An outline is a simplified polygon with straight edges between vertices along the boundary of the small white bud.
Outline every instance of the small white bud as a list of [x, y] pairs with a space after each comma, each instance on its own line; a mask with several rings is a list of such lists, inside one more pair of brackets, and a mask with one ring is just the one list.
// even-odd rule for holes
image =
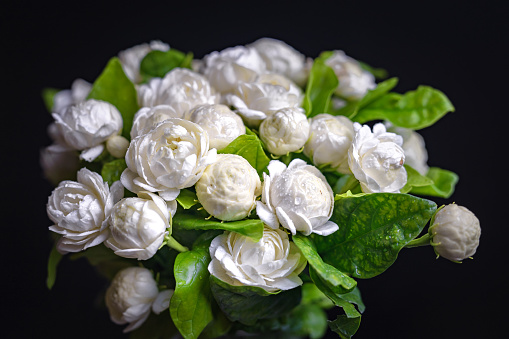
[[116, 158], [124, 158], [126, 153], [129, 146], [129, 142], [125, 137], [117, 135], [111, 137], [107, 140], [106, 145], [107, 150], [110, 154]]

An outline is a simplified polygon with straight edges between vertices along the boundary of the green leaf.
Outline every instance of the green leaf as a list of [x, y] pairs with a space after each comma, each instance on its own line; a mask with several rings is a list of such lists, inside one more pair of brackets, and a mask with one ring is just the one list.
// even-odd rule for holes
[[371, 66], [364, 62], [358, 60], [359, 64], [360, 64], [361, 68], [369, 72], [377, 79], [382, 80], [387, 78], [388, 76], [388, 71], [382, 68], [376, 68]]
[[301, 251], [307, 260], [310, 266], [312, 266], [322, 281], [332, 290], [336, 293], [345, 293], [352, 290], [356, 286], [357, 282], [334, 267], [324, 262], [323, 261], [316, 251], [313, 241], [308, 237], [296, 233], [292, 238], [293, 241]]
[[413, 187], [418, 187], [429, 186], [433, 184], [433, 180], [426, 176], [424, 176], [410, 166], [408, 165], [404, 165], [405, 168], [407, 173], [407, 182], [405, 186], [401, 189], [401, 193], [407, 193], [411, 191]]
[[307, 117], [312, 117], [316, 115], [327, 111], [331, 98], [339, 83], [337, 77], [332, 68], [326, 65], [323, 60], [317, 58], [314, 62], [310, 72], [306, 87], [305, 94], [302, 106], [306, 112]]
[[191, 68], [191, 63], [193, 59], [193, 53], [188, 53], [186, 54], [173, 48], [167, 51], [154, 50], [148, 53], [143, 59], [140, 64], [140, 73], [143, 79], [149, 79], [153, 77], [163, 77], [170, 71], [175, 68]]
[[328, 309], [334, 306], [331, 300], [324, 295], [316, 286], [314, 283], [304, 283], [302, 286], [302, 305], [312, 304], [317, 305], [322, 308]]
[[120, 180], [121, 175], [122, 173], [127, 167], [125, 160], [126, 159], [117, 159], [110, 162], [104, 164], [102, 169], [101, 171], [101, 175], [104, 181], [108, 183], [110, 186], [116, 181]]
[[42, 91], [42, 98], [46, 108], [50, 114], [52, 111], [54, 104], [54, 98], [56, 94], [60, 91], [59, 89], [51, 88], [44, 88]]
[[107, 65], [101, 74], [96, 80], [93, 85], [90, 93], [87, 99], [93, 99], [106, 101], [114, 105], [121, 113], [123, 120], [123, 128], [122, 135], [130, 141], [130, 133], [135, 113], [140, 109], [137, 100], [137, 93], [134, 85], [125, 74], [123, 70], [120, 62], [117, 57], [113, 57], [109, 61]]
[[219, 308], [216, 303], [214, 303], [213, 314], [214, 314], [214, 318], [207, 326], [201, 334], [199, 338], [202, 339], [207, 339], [216, 338], [226, 334], [232, 327], [233, 323], [229, 320]]
[[342, 115], [346, 116], [350, 119], [353, 119], [357, 115], [359, 111], [373, 102], [387, 94], [391, 90], [396, 86], [398, 82], [398, 78], [394, 77], [377, 84], [377, 87], [371, 90], [369, 90], [363, 98], [359, 100], [350, 102], [347, 105], [332, 114], [338, 115]]
[[196, 193], [188, 189], [181, 189], [179, 195], [176, 200], [184, 209], [188, 209], [197, 204], [198, 203], [198, 199], [197, 198]]
[[301, 336], [306, 336], [312, 339], [322, 338], [326, 333], [328, 325], [327, 316], [326, 312], [317, 305], [312, 304], [310, 305], [300, 305], [291, 312], [288, 325], [290, 333]]
[[218, 151], [219, 154], [236, 154], [241, 156], [247, 160], [257, 171], [260, 177], [263, 177], [262, 173], [266, 170], [270, 160], [265, 153], [262, 146], [261, 140], [255, 135], [251, 134], [252, 135], [245, 134], [238, 137], [222, 150]]
[[274, 293], [268, 292], [261, 288], [252, 286], [232, 286], [211, 275], [210, 278], [210, 284], [214, 297], [222, 311], [232, 321], [238, 321], [243, 324], [248, 325], [254, 325], [259, 319], [276, 318], [289, 312], [300, 303], [301, 297], [301, 288], [299, 287], [286, 291], [282, 291]]
[[448, 112], [454, 112], [455, 108], [444, 93], [428, 86], [419, 86], [417, 90], [409, 91], [402, 95], [394, 93], [390, 93], [383, 97], [360, 109], [354, 120], [360, 123], [375, 120], [388, 120], [396, 126], [417, 130], [430, 126], [436, 122]]
[[120, 257], [113, 252], [113, 251], [102, 244], [97, 246], [91, 247], [83, 251], [71, 254], [70, 257], [71, 260], [76, 260], [80, 258], [86, 258], [90, 265], [95, 267], [100, 274], [110, 281], [113, 279], [117, 272], [125, 268], [136, 265], [136, 260], [128, 259]]
[[352, 196], [344, 195], [336, 197], [333, 215], [330, 220], [341, 226], [339, 230], [326, 237], [311, 235], [319, 253], [325, 262], [354, 277], [361, 278], [371, 278], [385, 271], [395, 261], [400, 250], [420, 233], [436, 210], [436, 204], [431, 201], [406, 194], [392, 193], [374, 193]]
[[130, 333], [129, 339], [166, 339], [175, 337], [178, 331], [172, 321], [170, 315], [169, 311], [163, 311], [161, 314], [157, 315], [151, 312], [149, 316], [145, 322], [137, 329]]
[[251, 238], [256, 241], [259, 241], [263, 235], [263, 222], [258, 219], [247, 219], [236, 221], [228, 222], [211, 220], [207, 220], [198, 215], [183, 213], [176, 213], [173, 219], [173, 227], [179, 230], [209, 230], [216, 229], [228, 231], [233, 231]]
[[366, 307], [365, 306], [362, 300], [359, 288], [355, 287], [353, 290], [347, 293], [341, 295], [341, 298], [351, 303], [356, 304], [360, 313], [364, 312]]
[[329, 328], [333, 331], [337, 333], [343, 339], [350, 339], [357, 331], [360, 325], [361, 317], [355, 318], [349, 318], [345, 315], [339, 315], [336, 320], [329, 322]]
[[420, 195], [437, 197], [444, 198], [448, 198], [454, 193], [455, 187], [459, 179], [458, 175], [451, 171], [435, 167], [431, 167], [426, 175], [429, 179], [433, 181], [432, 185], [421, 187], [413, 187], [410, 193]]
[[47, 271], [47, 275], [46, 284], [48, 289], [51, 290], [56, 280], [57, 269], [58, 265], [62, 258], [62, 254], [59, 253], [55, 245], [50, 252], [49, 259], [48, 257]]
[[170, 303], [170, 310], [171, 318], [181, 334], [185, 338], [197, 338], [206, 326], [213, 320], [212, 303], [213, 303], [211, 291], [209, 285], [209, 278], [208, 265], [210, 261], [209, 249], [210, 243], [216, 234], [215, 232], [207, 232], [197, 239], [193, 246], [192, 250], [180, 253], [176, 258], [174, 265], [174, 273], [176, 284], [175, 290]]

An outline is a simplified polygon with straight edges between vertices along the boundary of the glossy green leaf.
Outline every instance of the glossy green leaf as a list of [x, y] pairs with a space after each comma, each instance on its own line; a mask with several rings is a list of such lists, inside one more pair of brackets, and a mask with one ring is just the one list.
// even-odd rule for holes
[[215, 302], [213, 309], [214, 318], [207, 326], [201, 334], [199, 338], [202, 339], [208, 339], [220, 337], [224, 335], [232, 328], [233, 324], [224, 314], [219, 308]]
[[104, 164], [101, 171], [101, 175], [104, 181], [108, 183], [110, 186], [116, 181], [120, 180], [121, 175], [122, 173], [127, 167], [125, 160], [126, 159], [117, 159], [110, 162]]
[[454, 112], [455, 108], [444, 93], [428, 86], [419, 86], [417, 90], [409, 91], [402, 95], [401, 94], [391, 93], [383, 97], [360, 109], [354, 120], [360, 123], [375, 120], [387, 120], [396, 126], [417, 130], [430, 126], [436, 122], [448, 112]]
[[408, 165], [404, 165], [405, 168], [407, 173], [407, 182], [405, 186], [399, 191], [402, 193], [407, 193], [411, 191], [413, 187], [418, 187], [429, 186], [433, 184], [433, 180], [426, 176], [424, 176], [410, 166]]
[[365, 310], [365, 305], [363, 302], [360, 291], [358, 287], [355, 287], [353, 290], [347, 293], [341, 295], [341, 298], [353, 304], [357, 305], [357, 307], [360, 313], [363, 313]]
[[215, 299], [221, 309], [228, 318], [232, 321], [238, 321], [243, 324], [248, 325], [254, 325], [259, 319], [276, 318], [289, 312], [300, 303], [301, 297], [301, 287], [275, 293], [268, 292], [261, 288], [250, 286], [233, 286], [226, 283], [213, 276], [210, 276], [210, 285]]
[[436, 210], [436, 204], [431, 201], [406, 194], [392, 193], [376, 193], [351, 196], [345, 195], [337, 196], [331, 220], [340, 225], [339, 230], [326, 237], [311, 235], [319, 253], [325, 262], [354, 277], [361, 278], [371, 278], [385, 271], [395, 261], [400, 250], [410, 241], [420, 234], [426, 224]]
[[107, 65], [99, 77], [95, 81], [89, 94], [88, 99], [93, 99], [106, 101], [114, 105], [121, 113], [123, 120], [123, 126], [122, 135], [129, 140], [134, 115], [139, 109], [137, 98], [137, 93], [134, 85], [124, 73], [121, 63], [117, 57], [113, 57], [109, 61]]
[[373, 67], [364, 62], [360, 61], [358, 61], [361, 67], [365, 70], [372, 74], [376, 79], [382, 80], [387, 78], [388, 76], [388, 71], [382, 68]]
[[197, 338], [203, 330], [213, 319], [212, 302], [213, 304], [212, 296], [209, 284], [209, 278], [208, 265], [210, 261], [209, 249], [209, 245], [216, 233], [212, 232], [207, 232], [197, 239], [193, 246], [192, 250], [180, 253], [175, 259], [174, 268], [174, 273], [176, 284], [175, 290], [170, 303], [170, 310], [171, 318], [181, 334], [185, 338]]
[[336, 320], [329, 322], [329, 328], [333, 331], [337, 333], [342, 339], [350, 339], [357, 331], [360, 325], [361, 317], [353, 318], [349, 318], [345, 315], [339, 315]]
[[181, 213], [176, 213], [173, 219], [173, 227], [179, 230], [210, 230], [215, 229], [229, 231], [233, 231], [251, 238], [256, 241], [260, 240], [263, 235], [263, 222], [258, 219], [244, 219], [242, 220], [229, 222], [212, 220], [206, 220], [201, 216], [193, 214]]
[[305, 94], [302, 106], [306, 112], [307, 117], [312, 117], [316, 115], [327, 111], [332, 96], [339, 83], [337, 77], [332, 68], [326, 65], [323, 60], [317, 58], [314, 62], [310, 72], [306, 87]]
[[293, 241], [301, 251], [308, 261], [309, 265], [313, 267], [320, 278], [328, 287], [336, 293], [345, 293], [352, 290], [357, 285], [356, 281], [329, 264], [325, 263], [317, 252], [311, 238], [296, 233], [292, 238]]
[[188, 189], [181, 189], [179, 194], [176, 200], [184, 209], [188, 209], [197, 204], [198, 203], [198, 199], [197, 198], [196, 193]]
[[50, 252], [47, 265], [47, 275], [46, 284], [48, 289], [51, 290], [56, 280], [57, 269], [58, 265], [62, 258], [62, 254], [59, 253], [55, 245]]
[[153, 77], [163, 77], [170, 71], [175, 68], [191, 68], [191, 64], [193, 57], [193, 53], [184, 53], [173, 48], [167, 51], [154, 50], [148, 53], [143, 59], [140, 64], [140, 73], [143, 79], [149, 79]]
[[428, 186], [418, 187], [413, 187], [410, 193], [420, 195], [437, 197], [444, 198], [448, 198], [454, 193], [455, 187], [459, 179], [458, 175], [451, 171], [435, 167], [431, 167], [426, 175], [434, 183]]
[[377, 84], [377, 87], [371, 90], [369, 90], [363, 98], [359, 100], [350, 102], [345, 106], [332, 114], [337, 115], [342, 115], [346, 116], [350, 119], [354, 119], [357, 115], [360, 110], [374, 102], [385, 95], [396, 86], [398, 82], [398, 78], [394, 77]]
[[302, 299], [301, 303], [305, 305], [308, 304], [313, 304], [325, 309], [328, 309], [334, 306], [331, 300], [327, 297], [318, 289], [314, 283], [307, 282], [302, 285]]
[[51, 88], [44, 88], [42, 91], [42, 98], [46, 108], [49, 113], [53, 113], [52, 109], [54, 105], [54, 98], [56, 94], [60, 91], [59, 89]]
[[312, 304], [310, 305], [300, 305], [293, 310], [290, 315], [288, 325], [290, 333], [301, 336], [305, 336], [311, 339], [315, 339], [322, 338], [325, 334], [328, 328], [327, 313], [317, 305]]
[[246, 134], [238, 137], [234, 140], [226, 147], [218, 152], [220, 154], [236, 154], [241, 156], [245, 158], [257, 171], [260, 177], [262, 177], [262, 173], [266, 170], [270, 160], [267, 156], [263, 149], [261, 141], [256, 135], [252, 134]]

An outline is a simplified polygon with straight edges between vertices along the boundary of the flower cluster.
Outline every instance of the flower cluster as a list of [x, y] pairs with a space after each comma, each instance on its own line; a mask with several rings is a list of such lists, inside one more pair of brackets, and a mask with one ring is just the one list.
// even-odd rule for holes
[[[310, 336], [309, 329], [287, 326], [309, 316], [301, 310], [320, 310], [313, 317], [326, 317], [322, 309], [335, 305], [343, 308], [348, 316], [334, 322], [333, 331], [354, 335], [364, 307], [354, 278], [370, 278], [387, 270], [403, 247], [431, 244], [438, 255], [457, 262], [473, 255], [480, 240], [479, 220], [467, 209], [453, 204], [437, 210], [435, 202], [416, 196], [448, 198], [453, 192], [458, 176], [451, 171], [429, 166], [424, 140], [416, 131], [438, 120], [422, 112], [432, 109], [439, 117], [455, 109], [442, 92], [425, 86], [403, 94], [391, 92], [398, 79], [379, 79], [383, 72], [358, 61], [339, 50], [327, 51], [312, 59], [281, 41], [264, 37], [252, 43], [214, 51], [198, 60], [157, 40], [118, 52], [93, 84], [78, 78], [68, 90], [45, 90], [45, 100], [55, 121], [47, 129], [54, 143], [41, 151], [41, 163], [46, 177], [56, 185], [48, 200], [47, 210], [57, 241], [48, 266], [54, 268], [63, 254], [86, 256], [94, 266], [115, 261], [116, 265], [106, 265], [111, 282], [104, 298], [113, 323], [128, 324], [124, 331], [143, 331], [145, 321], [168, 309], [175, 329], [188, 339], [210, 329], [209, 337], [239, 330], [256, 333], [274, 329], [295, 336]], [[424, 237], [416, 238], [431, 219], [429, 231]], [[324, 334], [327, 327], [321, 326], [312, 332]], [[343, 295], [354, 292], [355, 298]]]

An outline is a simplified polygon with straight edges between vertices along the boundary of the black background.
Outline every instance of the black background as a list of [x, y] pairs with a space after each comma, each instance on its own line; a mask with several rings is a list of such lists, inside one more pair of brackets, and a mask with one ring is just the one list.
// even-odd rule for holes
[[446, 200], [434, 199], [438, 204], [455, 202], [472, 210], [481, 221], [482, 231], [481, 243], [475, 258], [458, 265], [443, 259], [436, 260], [431, 248], [404, 249], [395, 264], [380, 276], [358, 282], [367, 308], [355, 338], [499, 338], [506, 332], [508, 294], [506, 272], [507, 244], [507, 124], [507, 30], [508, 8], [502, 1], [406, 1], [376, 2], [315, 0], [307, 2], [289, 1], [257, 1], [159, 2], [141, 1], [134, 6], [123, 3], [68, 2], [64, 4], [20, 1], [0, 5], [1, 27], [2, 135], [1, 143], [2, 193], [2, 307], [3, 311], [1, 337], [10, 338], [122, 338], [122, 327], [113, 324], [105, 310], [96, 307], [98, 295], [106, 285], [85, 262], [62, 260], [55, 288], [49, 292], [45, 287], [47, 257], [51, 247], [45, 205], [52, 188], [43, 178], [38, 162], [39, 149], [50, 144], [45, 128], [52, 120], [44, 107], [39, 93], [44, 87], [67, 88], [79, 77], [91, 82], [98, 76], [109, 58], [126, 48], [157, 38], [182, 51], [191, 51], [199, 58], [212, 51], [250, 42], [264, 36], [281, 39], [308, 56], [315, 57], [323, 50], [339, 49], [373, 66], [382, 67], [401, 79], [395, 91], [403, 92], [424, 84], [442, 90], [456, 106], [456, 112], [449, 114], [432, 127], [421, 130], [427, 142], [429, 164], [459, 173], [460, 180], [453, 196]]

